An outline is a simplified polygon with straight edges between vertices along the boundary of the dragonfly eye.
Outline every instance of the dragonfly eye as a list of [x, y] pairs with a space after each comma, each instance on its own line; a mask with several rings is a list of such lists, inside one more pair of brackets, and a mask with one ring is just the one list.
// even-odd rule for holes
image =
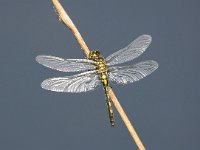
[[96, 50], [91, 50], [93, 51], [90, 51], [89, 55], [89, 59], [92, 60], [96, 60], [100, 58], [100, 52]]

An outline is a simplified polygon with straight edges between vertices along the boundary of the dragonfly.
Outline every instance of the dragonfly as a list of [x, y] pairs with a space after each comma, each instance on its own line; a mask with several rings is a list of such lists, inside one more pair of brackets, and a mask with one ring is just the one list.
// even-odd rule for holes
[[90, 91], [95, 89], [97, 86], [102, 84], [105, 92], [106, 101], [110, 123], [113, 128], [115, 126], [115, 122], [114, 115], [112, 107], [112, 103], [108, 92], [110, 85], [109, 83], [112, 82], [124, 85], [124, 84], [133, 83], [145, 77], [155, 71], [158, 67], [158, 63], [153, 60], [148, 60], [137, 63], [132, 65], [126, 66], [113, 66], [115, 65], [124, 63], [132, 60], [136, 58], [142, 54], [150, 44], [153, 38], [149, 35], [141, 35], [124, 48], [120, 49], [119, 51], [115, 52], [104, 59], [100, 52], [98, 50], [94, 50], [90, 51], [88, 59], [66, 59], [53, 56], [44, 55], [40, 55], [36, 57], [36, 61], [40, 64], [46, 67], [56, 70], [64, 72], [83, 72], [78, 74], [70, 76], [59, 77], [51, 78], [45, 80], [41, 83], [41, 87], [44, 89], [53, 91], [58, 92], [66, 92], [77, 93]]

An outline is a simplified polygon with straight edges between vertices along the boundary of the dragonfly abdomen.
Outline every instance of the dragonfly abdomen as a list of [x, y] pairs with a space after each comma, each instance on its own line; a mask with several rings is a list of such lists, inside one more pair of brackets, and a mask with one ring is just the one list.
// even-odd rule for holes
[[106, 100], [108, 111], [109, 119], [112, 127], [116, 126], [115, 125], [114, 113], [112, 108], [112, 104], [108, 93], [108, 86], [104, 88], [105, 90]]
[[106, 101], [107, 106], [108, 110], [108, 113], [111, 125], [113, 128], [115, 126], [114, 113], [113, 112], [112, 105], [108, 92], [109, 85], [108, 84], [107, 76], [107, 72], [104, 72], [99, 74], [100, 78], [101, 81], [105, 91]]

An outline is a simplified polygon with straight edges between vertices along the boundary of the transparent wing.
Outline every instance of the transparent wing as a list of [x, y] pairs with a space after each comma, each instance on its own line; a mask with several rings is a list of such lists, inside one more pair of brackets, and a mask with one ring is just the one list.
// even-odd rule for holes
[[40, 55], [36, 57], [36, 61], [46, 67], [60, 71], [67, 72], [71, 72], [82, 71], [95, 69], [95, 66], [93, 65], [95, 62], [90, 60], [84, 59], [65, 59], [53, 56]]
[[157, 62], [152, 60], [148, 60], [148, 61], [141, 62], [131, 66], [115, 67], [110, 67], [108, 74], [108, 77], [110, 81], [113, 81], [118, 83], [119, 84], [125, 84], [132, 83], [141, 79], [145, 77], [150, 74], [158, 68], [158, 64]]
[[142, 35], [140, 36], [132, 42], [126, 47], [112, 54], [106, 58], [107, 65], [110, 66], [116, 64], [118, 64], [126, 62], [131, 60], [137, 57], [143, 53], [150, 44], [152, 39], [150, 35]]
[[92, 90], [94, 90], [95, 87], [100, 84], [100, 81], [97, 74], [96, 75], [95, 71], [89, 71], [76, 75], [72, 76], [68, 76], [55, 78], [50, 78], [45, 80], [41, 83], [41, 87], [47, 90], [49, 90], [59, 92], [69, 92], [73, 93], [86, 92]]

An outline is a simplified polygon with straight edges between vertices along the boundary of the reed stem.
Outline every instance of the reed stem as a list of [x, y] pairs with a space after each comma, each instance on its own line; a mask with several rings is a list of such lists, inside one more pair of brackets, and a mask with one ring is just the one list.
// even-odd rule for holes
[[[59, 0], [52, 0], [53, 5], [56, 12], [59, 18], [59, 21], [63, 22], [65, 26], [69, 28], [73, 34], [75, 38], [80, 46], [80, 47], [83, 51], [87, 59], [90, 51], [88, 47], [82, 37], [78, 30], [72, 21], [69, 16], [60, 3]], [[110, 86], [108, 92], [108, 93], [115, 107], [123, 121], [128, 130], [130, 134], [137, 146], [139, 150], [145, 150], [145, 148], [135, 130], [128, 118], [119, 102]]]

